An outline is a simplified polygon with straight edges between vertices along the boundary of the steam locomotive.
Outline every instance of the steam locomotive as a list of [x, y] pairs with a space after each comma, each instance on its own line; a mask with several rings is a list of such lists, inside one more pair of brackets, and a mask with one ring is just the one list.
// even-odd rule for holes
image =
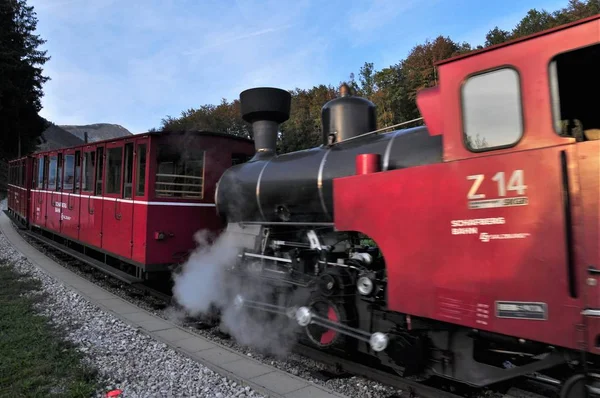
[[[253, 126], [256, 154], [248, 162], [228, 168], [220, 179], [215, 197], [218, 214], [227, 222], [227, 232], [240, 244], [240, 260], [235, 269], [244, 281], [231, 297], [238, 309], [277, 315], [298, 323], [308, 344], [343, 355], [351, 353], [367, 363], [372, 359], [402, 375], [437, 376], [480, 387], [524, 376], [562, 385], [561, 396], [572, 397], [588, 392], [600, 393], [600, 381], [592, 371], [600, 349], [600, 305], [596, 278], [600, 271], [599, 233], [600, 119], [591, 104], [580, 99], [575, 89], [593, 76], [593, 87], [600, 88], [595, 68], [600, 60], [600, 15], [562, 28], [439, 63], [439, 86], [418, 92], [417, 103], [426, 125], [386, 132], [377, 129], [374, 103], [348, 94], [347, 88], [322, 108], [322, 144], [315, 148], [284, 154], [276, 154], [277, 127], [289, 118], [291, 99], [289, 92], [274, 88], [253, 88], [240, 93], [242, 117]], [[244, 284], [269, 286], [271, 293], [253, 297], [255, 289], [243, 289]]]
[[42, 239], [129, 283], [139, 283], [182, 263], [194, 248], [193, 235], [200, 230], [217, 232], [236, 243], [236, 260], [229, 267], [227, 296], [233, 310], [262, 319], [266, 316], [282, 320], [280, 334], [300, 331], [305, 343], [376, 366], [385, 366], [403, 376], [440, 377], [480, 388], [524, 376], [559, 385], [562, 397], [583, 397], [585, 392], [600, 395], [600, 379], [595, 370], [600, 352], [600, 119], [596, 103], [586, 92], [600, 92], [600, 15], [437, 63], [438, 86], [419, 91], [416, 100], [424, 126], [377, 129], [375, 104], [349, 93], [347, 87], [322, 109], [322, 144], [315, 148], [284, 154], [275, 153], [279, 126], [290, 117], [291, 94], [276, 88], [253, 88], [240, 93], [242, 117], [252, 125], [254, 141], [213, 132], [151, 133], [33, 154], [10, 162], [9, 213]]

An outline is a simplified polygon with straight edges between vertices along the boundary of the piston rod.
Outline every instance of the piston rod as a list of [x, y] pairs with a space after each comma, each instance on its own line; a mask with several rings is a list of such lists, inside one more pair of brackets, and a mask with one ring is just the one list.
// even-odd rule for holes
[[280, 306], [268, 303], [244, 299], [241, 295], [237, 295], [234, 300], [234, 306], [239, 309], [242, 308], [247, 308], [259, 310], [267, 312], [286, 316], [290, 318], [293, 318], [295, 312], [295, 308], [289, 308], [284, 306]]

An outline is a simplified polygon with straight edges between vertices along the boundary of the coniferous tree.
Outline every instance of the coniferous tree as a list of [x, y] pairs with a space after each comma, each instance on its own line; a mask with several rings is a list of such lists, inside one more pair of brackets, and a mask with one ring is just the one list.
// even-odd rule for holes
[[36, 34], [37, 18], [32, 6], [27, 6], [26, 0], [1, 0], [0, 5], [0, 155], [8, 158], [27, 153], [34, 149], [37, 143], [37, 139], [48, 125], [47, 121], [38, 115], [41, 108], [41, 99], [43, 95], [42, 85], [50, 78], [43, 76], [42, 66], [50, 59], [46, 54], [47, 52], [38, 48], [46, 42]]

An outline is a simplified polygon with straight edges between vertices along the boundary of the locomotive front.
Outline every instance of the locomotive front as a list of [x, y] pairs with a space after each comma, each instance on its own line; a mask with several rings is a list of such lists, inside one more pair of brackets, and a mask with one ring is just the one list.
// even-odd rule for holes
[[375, 105], [367, 99], [350, 95], [348, 87], [344, 85], [340, 91], [340, 96], [326, 103], [321, 110], [322, 126], [322, 144], [314, 148], [278, 155], [275, 151], [279, 125], [289, 118], [291, 99], [290, 92], [273, 88], [257, 88], [244, 91], [240, 95], [242, 118], [252, 124], [256, 153], [250, 161], [230, 168], [221, 177], [215, 199], [219, 214], [229, 222], [294, 222], [299, 223], [332, 222], [334, 217], [333, 198], [333, 179], [355, 174], [356, 157], [361, 154], [375, 155], [380, 161], [378, 168], [383, 171], [439, 162], [442, 158], [440, 137], [430, 136], [425, 127], [393, 131], [385, 134], [377, 134]]

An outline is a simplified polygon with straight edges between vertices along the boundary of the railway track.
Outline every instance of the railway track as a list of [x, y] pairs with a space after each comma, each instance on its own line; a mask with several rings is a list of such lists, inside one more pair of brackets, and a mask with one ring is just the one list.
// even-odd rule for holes
[[[475, 390], [443, 380], [434, 381], [426, 384], [401, 377], [394, 373], [357, 363], [350, 360], [329, 354], [305, 345], [299, 344], [292, 350], [297, 354], [329, 366], [327, 371], [315, 371], [313, 376], [324, 381], [331, 379], [358, 376], [401, 390], [401, 394], [392, 395], [386, 398], [414, 397], [427, 398], [439, 397], [444, 398], [479, 398], [526, 397], [533, 398], [553, 396], [554, 392], [548, 389], [548, 385], [544, 384], [534, 388], [540, 391], [544, 391], [543, 395], [524, 389], [518, 389], [519, 393], [513, 393], [510, 387], [502, 386], [500, 391], [488, 390]], [[167, 292], [140, 282], [130, 283], [122, 276], [118, 270], [106, 270], [106, 266], [100, 266], [99, 262], [88, 259], [83, 255], [24, 228], [19, 228], [19, 233], [31, 244], [46, 255], [55, 259], [62, 265], [77, 267], [97, 281], [101, 280], [125, 292], [128, 297], [142, 299], [148, 305], [156, 310], [167, 309], [172, 303], [172, 296]], [[218, 325], [189, 319], [185, 326], [207, 331], [213, 338], [228, 339], [229, 337], [220, 331]], [[529, 384], [530, 380], [523, 380], [523, 385]]]

